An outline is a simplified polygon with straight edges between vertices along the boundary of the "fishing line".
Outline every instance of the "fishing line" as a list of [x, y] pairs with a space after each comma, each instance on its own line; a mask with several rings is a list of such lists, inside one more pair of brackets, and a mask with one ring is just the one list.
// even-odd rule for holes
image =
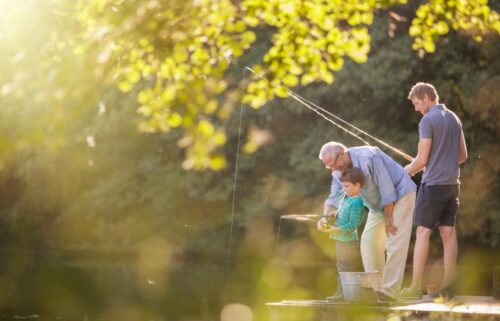
[[[373, 136], [330, 112], [296, 93], [291, 90], [278, 85], [273, 85], [273, 86], [287, 91], [287, 92], [291, 97], [329, 122], [361, 141], [366, 145], [370, 145], [367, 141], [360, 137], [359, 134], [363, 134], [395, 152], [406, 159], [412, 161], [412, 157], [387, 143]], [[234, 218], [238, 169], [240, 145], [242, 128], [241, 130], [243, 111], [243, 99], [241, 99], [237, 147], [235, 159], [235, 166], [233, 188], [230, 225], [229, 242], [227, 257], [226, 277], [229, 280], [231, 265], [231, 259], [232, 241], [234, 225]], [[313, 221], [313, 218], [308, 215], [286, 215], [282, 218], [303, 221]], [[253, 74], [257, 74], [249, 66], [245, 66], [243, 76], [243, 82], [246, 83], [246, 70], [250, 70]], [[358, 132], [356, 133], [348, 129], [330, 118], [328, 117], [332, 117]], [[225, 296], [227, 296], [227, 285], [225, 291]], [[242, 97], [244, 90], [244, 86], [242, 86]], [[258, 78], [265, 79], [261, 76], [257, 75]]]
[[[241, 99], [240, 108], [240, 113], [238, 130], [238, 134], [237, 147], [235, 159], [235, 166], [233, 186], [233, 190], [231, 212], [229, 240], [227, 257], [227, 261], [226, 274], [227, 280], [229, 280], [231, 263], [231, 257], [232, 241], [234, 222], [234, 214], [237, 185], [237, 180], [239, 157], [239, 153], [240, 147], [242, 122], [243, 110], [243, 102]], [[244, 69], [243, 78], [243, 84], [246, 80], [246, 69]], [[242, 86], [242, 94], [244, 91], [244, 86]], [[227, 290], [226, 286], [225, 293]]]
[[[414, 158], [398, 149], [366, 132], [337, 116], [323, 108], [301, 96], [291, 90], [278, 85], [272, 85], [275, 87], [280, 88], [286, 90], [289, 95], [297, 101], [309, 109], [313, 111], [323, 118], [339, 128], [343, 130], [361, 141], [367, 145], [371, 145], [365, 140], [361, 138], [358, 134], [363, 134], [379, 143], [380, 144], [390, 149], [407, 160], [412, 162]], [[357, 134], [349, 130], [326, 116], [325, 114], [333, 117], [344, 124], [349, 126], [353, 129], [357, 131]], [[256, 74], [250, 67], [246, 66], [245, 68]], [[259, 76], [257, 77], [264, 78]]]
[[[382, 145], [388, 148], [397, 153], [404, 158], [409, 161], [413, 161], [413, 157], [394, 147], [385, 142], [378, 138], [373, 136], [370, 134], [351, 124], [339, 117], [310, 101], [303, 97], [299, 96], [302, 100], [314, 106], [315, 108], [320, 110], [340, 121], [350, 126], [358, 131], [358, 132], [363, 134], [369, 137], [377, 142]], [[289, 90], [290, 95], [291, 94], [298, 95]]]
[[289, 90], [289, 95], [293, 98], [298, 101], [305, 106], [319, 115], [323, 118], [339, 128], [343, 130], [361, 141], [367, 145], [371, 145], [370, 144], [355, 133], [354, 133], [330, 119], [320, 112], [301, 99], [301, 97], [290, 91]]

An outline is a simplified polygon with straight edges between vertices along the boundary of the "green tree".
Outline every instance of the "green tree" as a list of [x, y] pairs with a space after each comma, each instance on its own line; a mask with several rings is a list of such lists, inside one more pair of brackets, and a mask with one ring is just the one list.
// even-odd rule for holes
[[[102, 0], [78, 1], [73, 7], [72, 2], [54, 0], [42, 5], [51, 8], [54, 23], [59, 23], [67, 32], [52, 35], [50, 45], [59, 50], [48, 50], [55, 57], [71, 48], [77, 53], [84, 53], [101, 64], [95, 78], [115, 83], [123, 92], [131, 92], [137, 99], [139, 112], [143, 117], [140, 127], [143, 132], [166, 131], [180, 127], [183, 133], [178, 145], [186, 150], [185, 169], [201, 168], [222, 169], [227, 163], [221, 148], [227, 141], [225, 126], [231, 112], [242, 100], [257, 109], [275, 97], [287, 97], [287, 89], [320, 81], [330, 84], [334, 81], [335, 73], [341, 70], [347, 58], [361, 64], [367, 60], [371, 45], [370, 28], [377, 12], [395, 10], [405, 4], [406, 0], [293, 1], [277, 1], [246, 0], [235, 2], [224, 0], [182, 1], [134, 1]], [[408, 27], [410, 35], [414, 37], [413, 48], [421, 53], [434, 52], [436, 40], [453, 30], [470, 35], [477, 41], [500, 32], [498, 13], [490, 8], [486, 0], [476, 1], [433, 0], [419, 6]], [[255, 73], [246, 87], [243, 99], [234, 75], [228, 72], [240, 57], [250, 50], [257, 40], [269, 43], [267, 50], [258, 60], [250, 63]], [[262, 33], [269, 39], [257, 39]], [[272, 33], [263, 33], [259, 30], [268, 30]]]
[[[96, 33], [94, 42], [73, 39], [81, 23], [53, 8], [71, 9], [73, 4], [60, 1], [30, 2], [13, 7], [10, 38], [2, 32], [1, 50], [7, 58], [1, 61], [0, 133], [3, 138], [0, 178], [0, 224], [3, 249], [30, 247], [38, 250], [9, 256], [1, 250], [3, 287], [15, 296], [1, 296], [0, 306], [8, 308], [31, 302], [37, 306], [29, 311], [83, 311], [95, 306], [111, 314], [98, 315], [106, 319], [124, 319], [114, 315], [117, 304], [133, 308], [119, 311], [131, 313], [142, 300], [150, 310], [161, 311], [171, 319], [211, 319], [220, 314], [228, 256], [235, 157], [238, 142], [240, 90], [243, 66], [259, 64], [272, 46], [269, 40], [278, 29], [264, 26], [252, 28], [258, 38], [238, 60], [232, 59], [224, 73], [225, 93], [210, 93], [218, 99], [217, 111], [210, 117], [193, 108], [193, 114], [224, 129], [224, 154], [232, 160], [219, 171], [183, 171], [184, 150], [196, 141], [194, 136], [186, 139], [187, 128], [153, 132], [137, 132], [137, 123], [149, 120], [137, 112], [139, 94], [152, 86], [154, 78], [141, 78], [127, 94], [119, 90], [120, 81], [112, 77], [129, 64], [117, 52], [104, 50], [107, 38]], [[405, 94], [416, 81], [425, 80], [436, 84], [443, 102], [462, 117], [471, 156], [462, 173], [462, 205], [458, 226], [461, 243], [485, 242], [491, 248], [499, 244], [498, 181], [498, 93], [499, 56], [498, 36], [487, 37], [480, 43], [455, 31], [436, 41], [439, 49], [434, 54], [421, 56], [411, 48], [414, 41], [408, 34], [418, 4], [376, 11], [369, 27], [370, 50], [363, 65], [347, 57], [335, 76], [334, 87], [321, 81], [298, 87], [298, 92], [343, 118], [414, 155], [416, 146], [418, 118]], [[360, 143], [290, 99], [275, 99], [256, 109], [243, 107], [242, 135], [247, 141], [238, 161], [229, 289], [230, 297], [253, 306], [256, 319], [266, 319], [264, 302], [299, 297], [325, 297], [333, 287], [334, 272], [328, 264], [323, 268], [303, 263], [332, 260], [331, 244], [307, 226], [279, 220], [281, 214], [319, 211], [328, 192], [330, 174], [317, 158], [319, 146], [333, 138], [352, 146]], [[54, 271], [48, 274], [37, 265], [48, 249], [96, 250], [101, 259], [89, 260], [87, 256], [57, 254], [48, 258]], [[133, 254], [134, 273], [127, 274], [110, 266], [113, 251]], [[83, 276], [84, 292], [62, 270], [69, 260]], [[151, 18], [122, 34], [132, 40]], [[119, 9], [125, 3], [116, 1], [114, 24], [125, 23]], [[490, 261], [476, 259], [483, 267], [496, 264], [493, 257]], [[177, 258], [160, 269], [163, 258]], [[52, 46], [53, 37], [59, 40], [60, 47]], [[86, 269], [91, 263], [99, 271]], [[180, 104], [170, 108], [185, 108]]]

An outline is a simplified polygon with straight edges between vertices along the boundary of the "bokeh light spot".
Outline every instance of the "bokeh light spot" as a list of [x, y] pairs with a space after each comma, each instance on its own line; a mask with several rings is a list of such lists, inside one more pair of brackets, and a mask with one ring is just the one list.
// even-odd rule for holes
[[222, 321], [253, 321], [253, 316], [252, 312], [250, 308], [242, 304], [238, 303], [232, 303], [227, 305], [222, 309], [220, 317]]

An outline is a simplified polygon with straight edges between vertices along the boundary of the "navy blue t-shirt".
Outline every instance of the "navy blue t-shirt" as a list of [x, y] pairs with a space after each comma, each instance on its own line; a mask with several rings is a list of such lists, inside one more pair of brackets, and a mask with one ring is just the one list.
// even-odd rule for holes
[[431, 107], [428, 112], [422, 118], [419, 123], [419, 135], [420, 139], [425, 138], [432, 140], [432, 145], [427, 165], [423, 175], [422, 182], [428, 185], [454, 185], [459, 184], [459, 165], [458, 163], [460, 151], [460, 142], [462, 134], [462, 126], [459, 118], [442, 104], [438, 104]]

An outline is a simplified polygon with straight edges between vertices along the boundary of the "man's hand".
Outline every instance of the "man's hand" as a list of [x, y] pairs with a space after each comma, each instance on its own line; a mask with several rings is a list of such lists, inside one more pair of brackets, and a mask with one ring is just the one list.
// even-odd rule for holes
[[404, 169], [407, 175], [411, 176], [410, 177], [414, 174], [412, 173], [411, 172], [411, 164], [409, 164], [405, 166]]
[[324, 211], [322, 217], [333, 218], [335, 218], [337, 215], [337, 209], [332, 206], [328, 206], [324, 208]]
[[384, 213], [385, 227], [387, 235], [391, 234], [395, 235], [396, 234], [398, 229], [396, 225], [394, 225], [393, 217], [394, 203], [389, 203], [384, 206]]
[[385, 229], [387, 234], [391, 234], [395, 235], [397, 233], [398, 227], [395, 225], [394, 224], [392, 215], [386, 215], [384, 216], [385, 222]]

